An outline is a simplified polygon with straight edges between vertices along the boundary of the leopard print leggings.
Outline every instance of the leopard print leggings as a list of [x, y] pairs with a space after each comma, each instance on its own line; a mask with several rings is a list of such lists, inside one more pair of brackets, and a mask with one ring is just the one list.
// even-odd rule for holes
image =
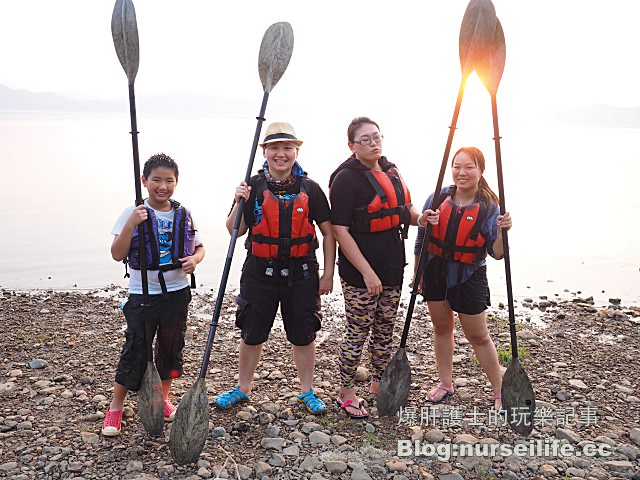
[[339, 362], [342, 387], [351, 388], [355, 386], [355, 374], [361, 358], [363, 348], [368, 338], [372, 381], [379, 381], [390, 359], [392, 351], [391, 346], [394, 323], [400, 299], [401, 287], [388, 287], [384, 286], [381, 294], [377, 296], [368, 295], [367, 289], [354, 287], [341, 281], [344, 299], [346, 319], [346, 331], [339, 349]]

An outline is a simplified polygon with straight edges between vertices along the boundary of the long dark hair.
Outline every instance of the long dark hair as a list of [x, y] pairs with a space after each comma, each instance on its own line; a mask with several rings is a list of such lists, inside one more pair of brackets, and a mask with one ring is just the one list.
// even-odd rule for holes
[[[478, 201], [483, 200], [488, 206], [492, 203], [499, 205], [499, 197], [492, 191], [483, 175], [481, 175], [478, 185], [478, 189], [475, 200]], [[481, 171], [482, 174], [485, 169], [485, 159], [483, 154], [477, 147], [461, 147], [454, 155], [452, 161], [452, 165], [457, 155], [461, 153], [465, 153], [473, 160], [475, 164]]]

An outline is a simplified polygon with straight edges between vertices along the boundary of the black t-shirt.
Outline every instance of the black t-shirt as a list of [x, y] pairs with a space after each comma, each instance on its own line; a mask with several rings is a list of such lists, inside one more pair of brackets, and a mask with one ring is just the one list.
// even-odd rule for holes
[[[309, 197], [309, 217], [311, 221], [317, 225], [330, 220], [330, 207], [326, 196], [319, 184], [305, 176], [306, 180], [306, 190]], [[250, 194], [249, 200], [244, 205], [243, 213], [245, 222], [250, 229], [248, 238], [245, 246], [249, 249], [248, 241], [250, 242], [252, 228], [256, 225], [256, 211], [258, 207], [256, 200], [256, 186], [258, 175], [251, 177], [248, 183], [252, 188]], [[280, 260], [276, 262], [275, 269], [278, 270], [284, 267], [290, 267], [292, 274], [296, 277], [301, 274], [299, 262], [307, 262], [312, 270], [317, 273], [317, 262], [314, 254], [308, 259], [298, 260], [292, 259], [289, 262]], [[264, 259], [260, 259], [248, 253], [243, 269], [243, 273], [249, 273], [258, 274], [264, 277], [265, 263]], [[296, 177], [295, 182], [288, 188], [284, 192], [285, 195], [294, 195], [300, 192], [302, 177]], [[278, 275], [275, 275], [271, 278], [278, 281]]]
[[[334, 225], [338, 225], [351, 227], [353, 222], [354, 209], [367, 206], [373, 199], [376, 193], [364, 174], [369, 169], [352, 156], [339, 167], [332, 175], [330, 182], [331, 220]], [[385, 231], [370, 233], [350, 232], [360, 250], [380, 279], [384, 286], [402, 286], [403, 276], [406, 261], [404, 244], [399, 228], [393, 228]], [[362, 275], [349, 261], [339, 248], [338, 253], [338, 268], [341, 279], [354, 287], [365, 288]], [[384, 157], [380, 157], [379, 164], [384, 171], [395, 166]]]

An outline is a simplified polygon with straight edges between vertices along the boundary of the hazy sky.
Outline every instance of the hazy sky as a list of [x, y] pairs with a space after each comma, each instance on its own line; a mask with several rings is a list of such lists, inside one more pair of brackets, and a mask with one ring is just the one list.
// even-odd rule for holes
[[[304, 142], [302, 164], [326, 188], [330, 171], [350, 154], [346, 144], [346, 127], [353, 116], [368, 115], [380, 122], [385, 138], [385, 154], [400, 166], [420, 207], [435, 183], [460, 81], [458, 39], [460, 24], [469, 0], [348, 0], [324, 2], [264, 0], [135, 0], [140, 43], [140, 67], [136, 81], [141, 157], [167, 150], [183, 167], [179, 199], [199, 212], [204, 238], [226, 239], [223, 223], [235, 186], [242, 179], [263, 91], [256, 66], [263, 32], [275, 21], [288, 21], [294, 29], [295, 43], [290, 65], [269, 99], [268, 121], [291, 120]], [[635, 129], [561, 129], [555, 123], [537, 121], [542, 110], [564, 110], [583, 105], [602, 104], [640, 108], [640, 27], [640, 3], [636, 0], [493, 0], [506, 36], [507, 59], [498, 95], [508, 209], [524, 220], [512, 235], [514, 256], [543, 267], [551, 262], [545, 255], [600, 251], [599, 239], [582, 243], [572, 234], [585, 223], [579, 214], [554, 226], [549, 245], [538, 246], [540, 193], [546, 191], [559, 205], [570, 204], [588, 192], [614, 191], [624, 179], [620, 202], [632, 211], [640, 207], [637, 197], [640, 159]], [[80, 99], [123, 99], [121, 113], [70, 115], [57, 125], [53, 116], [29, 115], [31, 122], [15, 123], [7, 115], [0, 150], [0, 159], [11, 163], [7, 184], [17, 212], [26, 202], [42, 215], [55, 199], [64, 208], [81, 197], [108, 198], [99, 221], [89, 210], [99, 233], [81, 243], [98, 247], [96, 256], [108, 263], [109, 228], [123, 205], [133, 201], [127, 82], [114, 50], [110, 26], [115, 0], [0, 0], [0, 85], [37, 92], [53, 92]], [[488, 154], [487, 180], [496, 189], [493, 136], [489, 96], [477, 80], [471, 77], [464, 99], [453, 148], [475, 144]], [[186, 95], [209, 95], [212, 111], [202, 116], [150, 115], [149, 95], [176, 92], [175, 101], [189, 106]], [[629, 223], [626, 211], [614, 209], [611, 225], [626, 225], [627, 229], [606, 251], [631, 256], [638, 227]], [[57, 230], [48, 230], [43, 244], [31, 249], [48, 257], [28, 264], [32, 272], [41, 272], [41, 263], [49, 260], [48, 241]], [[209, 265], [227, 251], [208, 247]], [[48, 226], [56, 217], [47, 214], [35, 224]], [[96, 165], [114, 165], [108, 179]], [[76, 229], [85, 231], [86, 216], [78, 215]], [[74, 229], [57, 223], [61, 237]], [[220, 165], [224, 176], [213, 188], [211, 178], [218, 178]], [[564, 269], [576, 278], [588, 275]], [[624, 283], [625, 273], [613, 275]], [[219, 271], [209, 266], [206, 275]]]
[[[296, 40], [291, 64], [277, 89], [288, 104], [306, 108], [367, 110], [374, 100], [383, 104], [401, 103], [414, 110], [431, 110], [441, 104], [450, 112], [459, 81], [458, 33], [467, 0], [377, 1], [344, 0], [319, 2], [293, 1], [135, 0], [140, 40], [141, 59], [135, 92], [146, 94], [179, 91], [250, 100], [263, 95], [257, 73], [257, 58], [261, 38], [268, 26], [277, 21], [291, 22]], [[630, 0], [539, 0], [532, 2], [497, 0], [493, 1], [506, 34], [507, 61], [499, 92], [502, 102], [516, 109], [543, 107], [562, 109], [593, 103], [640, 107], [640, 64], [638, 60], [640, 3]], [[126, 96], [126, 78], [115, 54], [109, 25], [115, 1], [103, 0], [22, 0], [18, 1], [0, 0], [0, 84], [31, 91], [64, 93], [79, 98], [111, 99]]]

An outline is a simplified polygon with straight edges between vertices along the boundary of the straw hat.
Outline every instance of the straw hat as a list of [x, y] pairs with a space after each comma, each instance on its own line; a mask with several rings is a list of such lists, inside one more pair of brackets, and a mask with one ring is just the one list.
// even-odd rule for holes
[[304, 141], [297, 139], [294, 128], [290, 123], [284, 122], [275, 122], [268, 125], [263, 142], [259, 145], [263, 147], [269, 143], [280, 142], [288, 142], [295, 143], [298, 147], [302, 145]]

